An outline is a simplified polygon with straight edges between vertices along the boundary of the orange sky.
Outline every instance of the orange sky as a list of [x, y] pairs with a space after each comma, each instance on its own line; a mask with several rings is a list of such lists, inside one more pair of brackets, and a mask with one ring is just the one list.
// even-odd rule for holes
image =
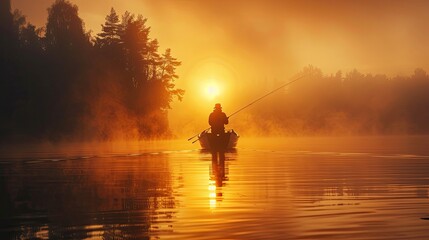
[[[283, 81], [299, 71], [305, 66], [311, 64], [322, 69], [326, 73], [334, 73], [338, 70], [348, 71], [355, 68], [364, 73], [411, 74], [416, 67], [421, 67], [429, 71], [429, 13], [429, 1], [337, 1], [330, 1], [234, 0], [184, 0], [178, 1], [156, 0], [92, 0], [75, 0], [71, 2], [78, 4], [80, 17], [84, 20], [87, 30], [92, 30], [94, 34], [98, 33], [106, 15], [112, 6], [121, 14], [126, 10], [148, 17], [148, 25], [152, 27], [151, 37], [159, 39], [161, 50], [171, 48], [175, 57], [182, 61], [182, 65], [178, 70], [180, 77], [177, 83], [179, 87], [186, 89], [185, 101], [177, 106], [188, 111], [185, 115], [195, 115], [193, 108], [202, 108], [206, 109], [197, 121], [205, 123], [207, 113], [211, 111], [213, 102], [220, 101], [227, 105], [226, 110], [230, 112], [240, 107], [243, 103], [228, 104], [235, 90], [265, 79]], [[54, 0], [12, 0], [12, 8], [19, 8], [30, 22], [41, 27], [46, 23], [47, 9]], [[207, 82], [215, 81], [221, 89], [218, 98], [211, 99], [202, 97]], [[176, 108], [170, 113], [178, 119], [183, 113]], [[189, 118], [177, 124], [193, 123]]]

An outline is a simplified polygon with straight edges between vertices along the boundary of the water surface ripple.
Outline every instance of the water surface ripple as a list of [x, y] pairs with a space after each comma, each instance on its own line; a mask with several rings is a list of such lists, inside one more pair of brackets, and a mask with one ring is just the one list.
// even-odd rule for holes
[[100, 146], [76, 144], [57, 146], [17, 146], [0, 149], [0, 239], [429, 239], [429, 137], [414, 137], [320, 138], [259, 139], [242, 140], [237, 151], [216, 155], [198, 150], [196, 146], [178, 141]]

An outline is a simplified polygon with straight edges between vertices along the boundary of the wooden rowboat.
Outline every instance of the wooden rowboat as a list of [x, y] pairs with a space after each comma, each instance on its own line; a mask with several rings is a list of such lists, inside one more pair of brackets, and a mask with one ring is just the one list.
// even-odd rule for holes
[[204, 131], [202, 132], [198, 135], [198, 139], [202, 149], [212, 151], [222, 151], [234, 149], [236, 147], [239, 137], [239, 135], [233, 130], [229, 130], [223, 134], [218, 134], [216, 135], [208, 131]]

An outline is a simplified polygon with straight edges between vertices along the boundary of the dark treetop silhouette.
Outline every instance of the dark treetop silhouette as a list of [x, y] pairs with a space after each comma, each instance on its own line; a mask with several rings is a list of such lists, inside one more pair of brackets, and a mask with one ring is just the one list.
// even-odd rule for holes
[[149, 37], [150, 30], [144, 17], [125, 12], [120, 18], [112, 7], [100, 32], [94, 39], [85, 31], [83, 21], [78, 15], [78, 7], [66, 0], [56, 0], [48, 10], [47, 27], [38, 29], [34, 26], [26, 23], [25, 17], [17, 10], [11, 14], [10, 1], [1, 1], [0, 14], [0, 47], [1, 53], [0, 60], [1, 98], [0, 139], [4, 140], [19, 136], [19, 139], [58, 139], [62, 138], [85, 139], [146, 138], [169, 136], [167, 112], [174, 97], [181, 99], [185, 91], [175, 88], [174, 80], [178, 78], [175, 72], [180, 63], [171, 53], [170, 48], [160, 55], [158, 51], [158, 41]]
[[[126, 12], [120, 17], [112, 7], [100, 32], [93, 39], [84, 28], [84, 23], [78, 14], [78, 7], [66, 0], [56, 0], [48, 10], [48, 18], [45, 28], [38, 28], [27, 22], [19, 10], [11, 11], [10, 0], [0, 1], [0, 140], [23, 139], [57, 139], [66, 138], [83, 139], [150, 138], [170, 135], [167, 112], [174, 98], [182, 99], [185, 90], [176, 88], [174, 82], [177, 78], [176, 69], [181, 63], [173, 57], [170, 48], [160, 54], [158, 41], [150, 37], [150, 30], [144, 17]], [[325, 75], [317, 68], [311, 66], [304, 69], [308, 79], [292, 86], [285, 92], [277, 94], [251, 109], [248, 118], [237, 123], [261, 131], [265, 134], [274, 126], [272, 132], [292, 135], [307, 134], [429, 134], [429, 93], [429, 75], [422, 69], [418, 68], [409, 76], [388, 77], [384, 75], [363, 74], [356, 70], [344, 73]], [[264, 85], [255, 89], [241, 89], [240, 98], [249, 99], [260, 94]]]

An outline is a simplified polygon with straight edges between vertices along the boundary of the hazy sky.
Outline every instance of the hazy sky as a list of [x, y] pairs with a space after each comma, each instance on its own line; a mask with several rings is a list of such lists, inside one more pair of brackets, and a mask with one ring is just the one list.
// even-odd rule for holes
[[[396, 1], [392, 0], [378, 1], [322, 1], [242, 0], [109, 0], [73, 0], [79, 8], [79, 14], [86, 24], [86, 30], [93, 30], [93, 35], [99, 32], [105, 17], [113, 6], [121, 15], [125, 10], [148, 17], [148, 25], [152, 27], [151, 37], [159, 39], [161, 50], [172, 47], [172, 53], [183, 63], [178, 72], [180, 76], [178, 86], [187, 89], [184, 106], [202, 107], [210, 105], [206, 110], [211, 112], [211, 104], [216, 101], [227, 102], [234, 88], [266, 79], [284, 80], [301, 70], [305, 66], [311, 64], [322, 69], [326, 73], [334, 73], [338, 70], [348, 71], [355, 68], [364, 73], [385, 73], [390, 75], [403, 74], [411, 74], [416, 67], [421, 67], [429, 71], [429, 1]], [[50, 0], [12, 0], [12, 8], [19, 8], [30, 22], [41, 27], [46, 23], [47, 9], [54, 1]], [[204, 87], [211, 80], [220, 86], [222, 94], [217, 98], [201, 102]], [[230, 112], [238, 106], [231, 106]]]

